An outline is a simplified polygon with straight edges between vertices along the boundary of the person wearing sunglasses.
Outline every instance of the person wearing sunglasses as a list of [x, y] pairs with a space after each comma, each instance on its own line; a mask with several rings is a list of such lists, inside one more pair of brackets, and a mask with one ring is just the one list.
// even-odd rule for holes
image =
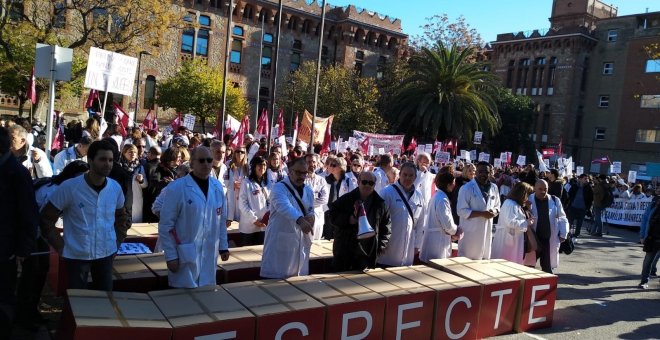
[[262, 245], [264, 240], [264, 229], [267, 224], [270, 202], [269, 203], [270, 190], [268, 186], [269, 179], [266, 175], [267, 161], [259, 155], [255, 155], [250, 162], [250, 173], [247, 178], [243, 181], [239, 196], [239, 209], [241, 214], [240, 218], [239, 227], [241, 246]]
[[240, 146], [235, 149], [231, 160], [228, 165], [228, 170], [224, 177], [225, 187], [227, 188], [228, 212], [227, 221], [228, 225], [233, 221], [239, 222], [240, 218], [240, 211], [238, 207], [238, 201], [240, 193], [241, 185], [245, 178], [249, 172], [246, 150], [246, 146]]
[[221, 183], [210, 175], [212, 168], [213, 159], [210, 149], [202, 146], [192, 150], [190, 164], [192, 169], [191, 173], [171, 183], [167, 189], [167, 194], [164, 198], [159, 225], [159, 239], [164, 250], [168, 269], [168, 285], [175, 288], [194, 288], [203, 286], [216, 285], [216, 272], [218, 253], [223, 261], [227, 261], [229, 257], [226, 222], [227, 214], [227, 204]]
[[349, 169], [347, 169], [346, 176], [350, 182], [349, 191], [355, 190], [358, 186], [358, 179], [359, 175], [364, 169], [364, 160], [362, 156], [358, 154], [353, 154], [350, 158], [350, 162], [348, 163]]
[[417, 167], [412, 163], [408, 162], [401, 165], [399, 180], [395, 183], [386, 187], [381, 194], [389, 211], [391, 218], [391, 234], [388, 246], [378, 258], [377, 262], [381, 267], [400, 266], [409, 266], [413, 264], [415, 254], [419, 252], [422, 240], [422, 230], [425, 220], [427, 203], [423, 199], [423, 195], [415, 186], [415, 181], [417, 177]]
[[[388, 247], [391, 231], [391, 223], [389, 211], [383, 199], [375, 190], [377, 178], [372, 172], [363, 172], [358, 176], [359, 184], [358, 188], [340, 197], [330, 205], [329, 212], [330, 225], [334, 227], [333, 256], [333, 267], [336, 272], [354, 270], [362, 270], [376, 267], [376, 258]], [[375, 236], [361, 240], [358, 237], [360, 209], [364, 208], [368, 223], [376, 233]]]
[[314, 202], [315, 222], [314, 227], [313, 240], [320, 240], [323, 232], [324, 218], [324, 210], [326, 209], [329, 197], [329, 189], [325, 178], [315, 173], [319, 166], [320, 162], [318, 154], [306, 154], [304, 158], [308, 166], [308, 176], [304, 182], [312, 188], [314, 195]]

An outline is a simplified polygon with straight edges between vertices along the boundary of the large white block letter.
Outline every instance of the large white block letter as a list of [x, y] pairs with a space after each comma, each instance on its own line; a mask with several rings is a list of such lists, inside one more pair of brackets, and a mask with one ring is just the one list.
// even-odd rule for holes
[[546, 285], [532, 286], [530, 307], [528, 321], [529, 324], [544, 322], [547, 320], [545, 316], [537, 318], [533, 318], [534, 308], [538, 306], [542, 306], [547, 305], [547, 300], [536, 301], [536, 292], [543, 290], [550, 290], [550, 284], [544, 284]]
[[501, 313], [501, 309], [504, 295], [507, 295], [512, 294], [512, 289], [504, 289], [506, 290], [495, 291], [491, 293], [491, 297], [499, 296], [498, 297], [498, 301], [497, 312], [494, 325], [494, 329], [497, 329], [499, 326], [499, 322]]
[[401, 340], [401, 332], [406, 329], [417, 327], [421, 325], [420, 321], [409, 322], [404, 324], [402, 318], [403, 320], [403, 312], [410, 309], [414, 309], [423, 307], [423, 302], [418, 302], [400, 305], [398, 306], [397, 321], [396, 336], [396, 340]]
[[458, 339], [463, 337], [468, 331], [471, 324], [470, 322], [467, 322], [465, 326], [461, 332], [456, 334], [452, 332], [450, 323], [451, 315], [452, 311], [456, 304], [460, 302], [465, 303], [469, 310], [472, 306], [470, 300], [466, 297], [462, 296], [453, 300], [448, 307], [445, 319], [445, 327], [447, 335], [450, 339]]
[[[357, 340], [364, 339], [371, 332], [373, 324], [373, 320], [371, 314], [366, 311], [358, 311], [344, 314], [342, 319], [342, 323], [341, 340]], [[348, 324], [351, 319], [356, 319], [361, 318], [366, 320], [366, 326], [364, 330], [360, 333], [355, 335], [348, 335]]]
[[279, 329], [276, 334], [275, 337], [276, 340], [281, 340], [284, 333], [288, 331], [293, 329], [297, 329], [301, 331], [303, 337], [307, 336], [309, 335], [309, 331], [306, 325], [300, 322], [293, 322], [286, 324]]

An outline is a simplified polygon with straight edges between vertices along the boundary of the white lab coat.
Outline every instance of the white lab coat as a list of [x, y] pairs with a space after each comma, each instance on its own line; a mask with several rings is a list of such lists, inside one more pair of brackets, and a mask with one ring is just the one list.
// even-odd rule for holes
[[418, 191], [422, 194], [424, 202], [430, 202], [433, 194], [433, 190], [435, 174], [430, 171], [423, 172], [421, 171], [417, 171], [417, 176], [415, 182], [415, 186]]
[[506, 199], [502, 206], [498, 221], [497, 229], [494, 235], [491, 254], [491, 258], [496, 259], [503, 259], [523, 265], [525, 232], [529, 226], [525, 215], [520, 205], [512, 199]]
[[[143, 219], [143, 189], [147, 188], [148, 184], [147, 180], [147, 176], [142, 165], [139, 165], [134, 172], [132, 179], [132, 193], [133, 197], [132, 204], [132, 223], [141, 223]], [[142, 174], [143, 178], [143, 182], [141, 185], [136, 179], [137, 174]]]
[[85, 156], [78, 158], [74, 149], [75, 145], [61, 151], [55, 155], [53, 164], [54, 174], [57, 175], [62, 172], [63, 169], [70, 163], [76, 160], [81, 160], [87, 163], [87, 157]]
[[488, 201], [486, 202], [478, 185], [475, 178], [462, 186], [459, 192], [457, 203], [457, 213], [460, 218], [460, 225], [464, 232], [464, 236], [459, 242], [459, 256], [467, 257], [474, 260], [491, 259], [491, 251], [493, 219], [488, 219], [480, 217], [468, 218], [473, 211], [486, 211], [490, 209], [496, 210], [500, 210], [500, 196], [496, 185], [489, 182], [490, 186], [488, 194]]
[[357, 188], [358, 186], [358, 180], [354, 173], [349, 171], [345, 173], [345, 178], [348, 182], [348, 192], [349, 192]]
[[323, 232], [324, 218], [324, 211], [327, 210], [327, 206], [329, 198], [329, 186], [324, 177], [314, 174], [313, 177], [307, 177], [304, 182], [311, 187], [314, 195], [314, 207], [315, 219], [313, 236], [313, 240], [320, 240]]
[[[180, 288], [192, 288], [216, 284], [216, 271], [218, 254], [219, 250], [228, 250], [226, 222], [227, 208], [221, 184], [215, 178], [209, 177], [209, 189], [206, 197], [190, 174], [169, 184], [161, 212], [159, 226], [159, 239], [164, 250], [166, 261], [179, 258], [179, 269], [176, 273], [168, 272], [169, 286]], [[175, 239], [171, 233], [173, 229], [182, 244], [177, 245]], [[191, 261], [184, 261], [187, 257]]]
[[[27, 159], [21, 163], [22, 165], [29, 170], [31, 175], [33, 179], [40, 178], [53, 177], [53, 171], [49, 160], [46, 154], [43, 150], [35, 147], [29, 146], [27, 150]], [[32, 162], [32, 151], [36, 151], [39, 155], [39, 162]]]
[[242, 167], [238, 167], [234, 169], [229, 168], [225, 175], [225, 182], [227, 202], [228, 213], [227, 220], [240, 221], [240, 212], [238, 202], [239, 197], [240, 189], [235, 189], [234, 184], [235, 181], [242, 183], [248, 175], [248, 171]]
[[239, 196], [239, 208], [240, 212], [239, 233], [250, 234], [263, 231], [264, 229], [254, 225], [255, 222], [263, 217], [269, 209], [269, 199], [270, 191], [267, 187], [263, 187], [258, 183], [252, 181], [246, 177], [242, 184]]
[[406, 199], [407, 194], [399, 182], [397, 182], [385, 188], [380, 196], [384, 199], [385, 203], [389, 210], [391, 219], [391, 236], [387, 247], [380, 255], [377, 260], [377, 263], [390, 266], [408, 266], [413, 264], [415, 249], [421, 247], [424, 220], [426, 205], [423, 200], [422, 195], [416, 188], [408, 201], [413, 212], [414, 220], [411, 218], [404, 202], [394, 187], [397, 186]]
[[[559, 256], [560, 238], [566, 238], [569, 230], [567, 217], [560, 202], [559, 198], [549, 195], [548, 196], [548, 208], [550, 217], [551, 235], [549, 242], [551, 267], [552, 269], [557, 268], [559, 261]], [[536, 254], [533, 252], [525, 254], [524, 265], [535, 266], [537, 261]], [[532, 203], [532, 214], [535, 218], [535, 222], [532, 228], [536, 232], [536, 224], [538, 221], [538, 212], [537, 212], [535, 195], [531, 195], [530, 200]]]
[[451, 235], [456, 234], [457, 226], [454, 222], [452, 215], [450, 200], [444, 191], [438, 190], [429, 205], [428, 212], [428, 218], [424, 226], [424, 232], [422, 245], [419, 257], [421, 261], [427, 262], [433, 259], [439, 259], [451, 257]]
[[389, 180], [386, 173], [382, 168], [378, 167], [374, 169], [373, 174], [375, 175], [376, 179], [376, 184], [374, 188], [375, 191], [380, 194], [385, 187], [389, 185]]
[[[274, 185], [271, 194], [271, 212], [268, 225], [266, 229], [260, 277], [283, 279], [289, 277], [307, 275], [309, 271], [309, 257], [311, 246], [311, 235], [303, 233], [296, 221], [299, 217], [314, 214], [314, 194], [310, 186], [304, 185], [302, 198], [298, 193], [287, 177], [282, 181]], [[303, 213], [293, 195], [299, 198], [305, 211]], [[287, 189], [285, 185], [290, 187], [294, 194]]]
[[266, 172], [266, 175], [268, 179], [268, 183], [267, 186], [269, 190], [272, 190], [274, 184], [286, 178], [287, 176], [286, 170], [284, 169], [283, 168], [277, 171], [274, 171], [269, 168]]

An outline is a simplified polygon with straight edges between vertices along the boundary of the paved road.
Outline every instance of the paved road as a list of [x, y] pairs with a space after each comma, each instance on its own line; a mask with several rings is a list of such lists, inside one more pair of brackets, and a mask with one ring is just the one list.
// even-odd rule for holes
[[615, 338], [630, 339], [660, 339], [660, 284], [657, 278], [653, 278], [647, 290], [637, 288], [644, 254], [639, 243], [638, 231], [634, 230], [609, 226], [610, 234], [600, 238], [586, 237], [578, 240], [575, 251], [570, 255], [560, 255], [560, 263], [557, 272], [559, 276], [559, 284], [552, 328], [520, 334], [500, 336], [495, 339], [611, 339]]

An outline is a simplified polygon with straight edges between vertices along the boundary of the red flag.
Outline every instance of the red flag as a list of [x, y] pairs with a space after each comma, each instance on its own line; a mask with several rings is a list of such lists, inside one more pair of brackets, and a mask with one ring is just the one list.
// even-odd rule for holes
[[177, 117], [172, 121], [170, 125], [174, 131], [175, 132], [178, 130], [179, 126], [183, 125], [182, 124], [181, 112], [177, 113]]
[[34, 66], [33, 66], [30, 80], [28, 84], [28, 88], [27, 95], [28, 98], [32, 104], [36, 104], [37, 101], [36, 84], [34, 72]]
[[268, 133], [269, 127], [270, 126], [269, 121], [268, 112], [264, 107], [257, 123], [257, 133], [265, 137]]
[[407, 151], [412, 151], [416, 149], [417, 145], [417, 143], [415, 137], [413, 137], [410, 142], [406, 150]]
[[157, 131], [159, 127], [158, 123], [157, 112], [158, 111], [154, 112], [152, 123], [152, 130], [153, 130]]
[[611, 163], [608, 156], [603, 156], [593, 160], [592, 161], [591, 163], [607, 164], [611, 164]]
[[436, 140], [434, 143], [434, 144], [433, 148], [432, 153], [434, 153], [439, 149], [441, 149], [442, 145], [442, 143]]
[[550, 158], [555, 155], [555, 150], [551, 148], [541, 149], [543, 159], [544, 158]]
[[127, 129], [129, 121], [129, 117], [127, 113], [122, 110], [120, 106], [116, 103], [113, 103], [113, 104], [115, 111], [115, 115], [118, 119], [117, 123], [119, 124], [120, 128], [122, 137], [126, 137], [128, 133]]
[[56, 117], [55, 119], [57, 130], [57, 132], [52, 142], [51, 146], [51, 150], [57, 150], [61, 149], [64, 145], [65, 140], [64, 129], [64, 124], [61, 123], [60, 116], [60, 111], [55, 111], [54, 113]]
[[563, 142], [563, 136], [562, 138], [561, 136], [560, 141], [558, 145], [558, 149], [557, 152], [560, 157], [562, 156]]
[[330, 151], [331, 139], [332, 139], [331, 132], [331, 126], [332, 122], [330, 119], [327, 124], [324, 138], [321, 150], [321, 153]]
[[99, 95], [97, 90], [92, 89], [89, 93], [85, 106], [85, 108], [89, 108], [93, 106], [94, 105], [94, 101], [99, 99]]
[[369, 137], [365, 137], [365, 139], [360, 143], [360, 147], [365, 155], [366, 154], [368, 153], [368, 148], [370, 143], [370, 139]]
[[236, 134], [231, 141], [231, 146], [235, 148], [235, 147], [242, 146], [244, 143], [244, 139], [245, 135], [249, 132], [249, 115], [245, 115], [241, 122], [241, 124], [239, 129]]
[[280, 109], [278, 115], [277, 121], [278, 129], [278, 133], [277, 137], [284, 135], [284, 126], [283, 109]]
[[152, 112], [153, 111], [149, 110], [143, 121], [141, 125], [141, 129], [146, 131], [152, 129], [152, 121], [154, 120], [152, 116]]

